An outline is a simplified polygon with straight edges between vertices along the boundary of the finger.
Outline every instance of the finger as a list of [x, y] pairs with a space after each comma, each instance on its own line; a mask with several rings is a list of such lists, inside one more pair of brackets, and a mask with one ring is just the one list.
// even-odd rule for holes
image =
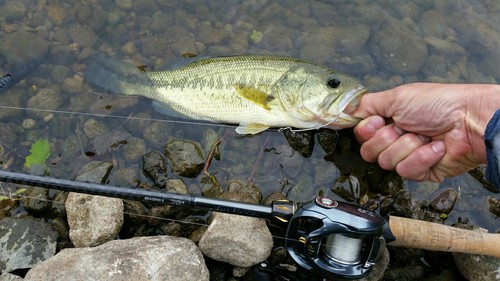
[[377, 131], [370, 139], [363, 143], [360, 149], [360, 153], [363, 159], [369, 162], [374, 162], [378, 160], [379, 155], [399, 138], [404, 132], [392, 124], [385, 126]]
[[390, 90], [374, 93], [365, 94], [361, 99], [359, 106], [353, 114], [354, 117], [361, 118], [366, 118], [371, 115], [379, 115], [385, 117], [391, 117], [394, 113], [392, 109], [392, 105], [394, 104], [395, 96], [395, 89], [390, 89]]
[[399, 138], [383, 151], [382, 151], [378, 157], [378, 162], [380, 167], [387, 170], [394, 170], [398, 164], [409, 156], [416, 150], [429, 142], [430, 140], [429, 138], [421, 136], [411, 133], [406, 133]]
[[355, 136], [358, 141], [358, 142], [362, 143], [368, 140], [374, 136], [376, 132], [384, 126], [385, 126], [385, 120], [381, 116], [375, 115], [367, 118], [361, 121], [360, 122], [356, 127], [355, 125], [354, 132]]
[[445, 155], [446, 149], [444, 142], [440, 140], [426, 144], [417, 149], [410, 155], [400, 162], [396, 167], [396, 172], [403, 177], [415, 180], [425, 180], [429, 179], [430, 169], [439, 162], [443, 157]]

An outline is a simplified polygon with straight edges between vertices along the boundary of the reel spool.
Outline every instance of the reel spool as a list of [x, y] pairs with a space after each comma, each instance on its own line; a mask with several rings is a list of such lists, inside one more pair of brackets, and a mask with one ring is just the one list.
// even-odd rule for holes
[[350, 279], [364, 277], [370, 272], [385, 246], [385, 241], [382, 235], [385, 222], [384, 218], [375, 213], [352, 204], [337, 201], [324, 197], [319, 196], [313, 201], [299, 208], [290, 221], [287, 232], [288, 237], [286, 244], [287, 250], [296, 263], [305, 269], [322, 275], [328, 278], [346, 278]]

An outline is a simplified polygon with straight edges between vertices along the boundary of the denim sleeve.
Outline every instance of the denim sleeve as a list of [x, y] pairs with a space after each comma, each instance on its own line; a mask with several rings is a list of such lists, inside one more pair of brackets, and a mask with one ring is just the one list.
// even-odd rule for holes
[[485, 132], [484, 138], [486, 149], [487, 158], [486, 175], [486, 179], [496, 187], [497, 189], [500, 188], [500, 109], [495, 112], [492, 118], [487, 125]]

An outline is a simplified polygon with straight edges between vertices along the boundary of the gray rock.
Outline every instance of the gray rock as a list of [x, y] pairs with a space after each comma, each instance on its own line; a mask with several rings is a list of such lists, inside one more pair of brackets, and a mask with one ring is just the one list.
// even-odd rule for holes
[[13, 274], [7, 273], [5, 273], [0, 275], [0, 281], [20, 281], [24, 280], [23, 278]]
[[25, 15], [26, 11], [26, 7], [24, 3], [22, 1], [10, 0], [6, 0], [2, 8], [3, 14], [8, 20], [16, 20], [21, 18]]
[[[29, 63], [32, 61], [39, 61], [45, 57], [49, 49], [49, 43], [44, 39], [32, 33], [22, 30], [20, 30], [4, 36], [0, 44], [0, 52], [5, 58], [8, 65], [18, 65], [21, 63]], [[14, 3], [19, 1], [10, 1]]]
[[372, 46], [374, 55], [385, 68], [398, 74], [404, 75], [417, 73], [425, 63], [428, 55], [426, 42], [420, 38], [412, 31], [406, 28], [398, 26], [399, 27], [390, 27], [377, 32], [373, 37]]
[[98, 136], [102, 135], [109, 131], [109, 127], [102, 121], [104, 120], [93, 118], [89, 118], [91, 119], [86, 120], [83, 125], [83, 130], [85, 134], [88, 138], [94, 138]]
[[191, 141], [175, 139], [169, 142], [168, 142], [165, 148], [165, 153], [168, 158], [175, 173], [181, 176], [190, 177], [196, 177], [200, 173], [203, 168], [205, 162], [203, 156], [203, 151], [201, 146], [199, 143]]
[[127, 140], [127, 144], [125, 144], [124, 151], [124, 156], [126, 160], [131, 161], [136, 161], [146, 153], [146, 145], [143, 139], [132, 137], [131, 138]]
[[435, 210], [440, 213], [449, 214], [453, 208], [458, 197], [458, 193], [453, 189], [452, 188], [448, 188], [446, 189], [442, 189], [438, 190], [435, 194], [433, 194], [432, 198], [430, 201], [430, 206]]
[[48, 189], [37, 187], [28, 189], [25, 193], [25, 196], [21, 199], [23, 206], [27, 212], [33, 215], [39, 216], [43, 214], [48, 211], [50, 203]]
[[210, 225], [201, 238], [198, 245], [201, 251], [207, 256], [213, 259], [231, 264], [235, 266], [246, 267], [252, 266], [264, 260], [270, 255], [273, 244], [272, 236], [264, 220], [256, 218], [240, 216], [230, 214], [216, 213]]
[[124, 240], [117, 240], [92, 248], [64, 249], [51, 259], [39, 264], [30, 270], [24, 280], [28, 281], [37, 280], [47, 281], [54, 280], [131, 280], [139, 281], [172, 280], [209, 280], [209, 274], [202, 255], [193, 242], [187, 239], [165, 236], [155, 236], [153, 237], [140, 237]]
[[30, 218], [5, 218], [0, 221], [0, 272], [10, 272], [17, 269], [22, 269], [29, 268], [40, 262], [50, 258], [56, 253], [56, 246], [57, 232], [53, 230], [50, 224], [45, 222]]
[[36, 108], [40, 109], [47, 110], [42, 112], [36, 111], [30, 112], [30, 114], [43, 118], [48, 115], [53, 113], [48, 112], [48, 111], [57, 109], [63, 102], [63, 98], [60, 93], [60, 92], [50, 88], [45, 88], [39, 90], [35, 95], [28, 99], [27, 103], [27, 107], [32, 108]]
[[[74, 193], [70, 193], [66, 201], [66, 208], [68, 223], [70, 227], [70, 238], [75, 247], [80, 247], [95, 246], [114, 239], [120, 230], [123, 224], [123, 201], [120, 199], [98, 196]], [[75, 179], [78, 181], [85, 181], [97, 183], [101, 183], [105, 182], [112, 166], [111, 163], [95, 161], [89, 163], [81, 170], [80, 175]]]

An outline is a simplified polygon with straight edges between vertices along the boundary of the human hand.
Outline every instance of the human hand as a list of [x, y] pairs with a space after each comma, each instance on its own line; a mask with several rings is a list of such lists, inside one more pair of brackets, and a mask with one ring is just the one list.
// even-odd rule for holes
[[456, 176], [486, 162], [486, 155], [483, 137], [486, 125], [493, 115], [496, 109], [500, 108], [500, 86], [494, 85], [416, 83], [400, 86], [386, 91], [364, 95], [353, 116], [364, 118], [354, 129], [355, 137], [362, 143], [360, 154], [366, 161], [373, 162], [377, 161], [382, 168], [389, 170], [396, 170], [401, 176], [416, 180], [430, 180], [440, 182], [446, 177]]

